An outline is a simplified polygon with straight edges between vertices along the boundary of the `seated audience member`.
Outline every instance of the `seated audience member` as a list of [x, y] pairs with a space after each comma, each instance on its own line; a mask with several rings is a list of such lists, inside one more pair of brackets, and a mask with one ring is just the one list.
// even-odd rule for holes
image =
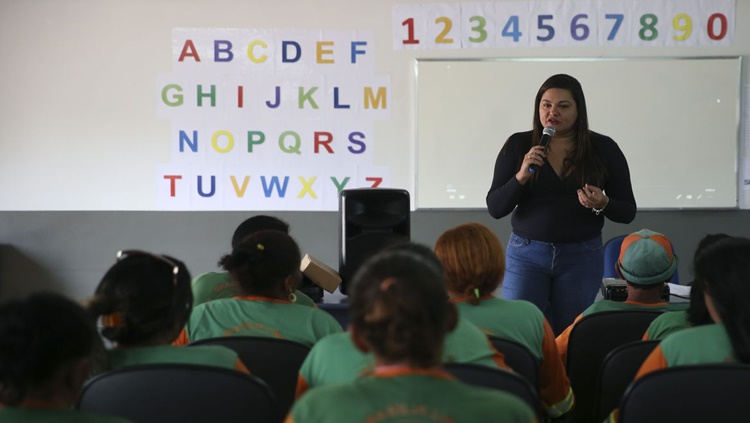
[[750, 239], [730, 237], [716, 241], [695, 257], [695, 280], [702, 284], [706, 307], [714, 323], [682, 330], [663, 339], [642, 365], [636, 378], [652, 371], [673, 366], [733, 362], [750, 363], [750, 259]]
[[[192, 282], [192, 288], [195, 306], [214, 299], [230, 298], [243, 295], [238, 282], [232, 279], [228, 272], [207, 272], [195, 277]], [[233, 249], [246, 237], [256, 232], [264, 230], [274, 230], [289, 234], [289, 224], [275, 217], [266, 215], [256, 215], [245, 220], [237, 227], [233, 235], [231, 244]], [[295, 292], [296, 304], [306, 305], [316, 307], [315, 302], [309, 297], [297, 289]]]
[[281, 338], [311, 346], [324, 337], [342, 331], [340, 324], [328, 313], [319, 309], [295, 304], [295, 290], [301, 279], [300, 264], [300, 252], [296, 243], [288, 234], [278, 231], [259, 231], [247, 237], [233, 249], [232, 253], [223, 257], [220, 263], [240, 285], [243, 293], [237, 297], [211, 301], [195, 307], [175, 345], [185, 345], [196, 340], [225, 336], [253, 336]]
[[[375, 365], [375, 354], [360, 351], [355, 345], [349, 333], [341, 333], [326, 337], [314, 346], [301, 367], [296, 394], [298, 398], [311, 388], [337, 383], [353, 381], [372, 370]], [[498, 353], [481, 330], [465, 319], [459, 318], [456, 327], [447, 333], [442, 350], [442, 363], [463, 363], [480, 365], [507, 370], [512, 370], [505, 364], [502, 354]], [[439, 261], [428, 247], [413, 243], [403, 243], [388, 247], [389, 251], [406, 251], [417, 255], [432, 267], [432, 272], [442, 275], [443, 271]], [[441, 279], [436, 279], [434, 283], [441, 283]]]
[[442, 263], [450, 301], [456, 305], [460, 316], [475, 324], [487, 334], [519, 342], [529, 348], [540, 363], [540, 384], [541, 398], [551, 417], [557, 417], [569, 411], [573, 405], [573, 393], [557, 348], [554, 334], [543, 313], [533, 304], [527, 301], [496, 298], [493, 294], [503, 279], [505, 268], [503, 247], [497, 237], [486, 226], [471, 222], [446, 231], [439, 237], [435, 246], [435, 253]]
[[90, 375], [93, 353], [98, 339], [95, 328], [81, 306], [57, 294], [37, 293], [24, 300], [7, 301], [0, 306], [0, 422], [56, 422], [109, 423], [128, 422], [124, 419], [71, 410], [85, 381]]
[[446, 331], [455, 326], [457, 318], [454, 306], [447, 302], [441, 275], [424, 258], [413, 252], [401, 250], [382, 251], [366, 262], [354, 278], [350, 295], [351, 335], [357, 348], [365, 352], [372, 351], [375, 357], [375, 368], [367, 375], [353, 382], [322, 387], [310, 391], [294, 405], [287, 419], [287, 423], [393, 421], [429, 421], [483, 422], [487, 421], [522, 422], [536, 421], [533, 411], [517, 397], [500, 391], [468, 385], [456, 380], [441, 368], [441, 351]]
[[171, 345], [182, 329], [190, 314], [193, 298], [190, 286], [190, 274], [183, 263], [171, 257], [154, 255], [146, 252], [133, 250], [118, 252], [118, 260], [105, 274], [88, 304], [89, 313], [95, 320], [100, 320], [102, 336], [114, 344], [114, 348], [108, 351], [111, 368], [142, 364], [171, 363], [190, 363], [237, 369], [243, 372], [248, 371], [235, 352], [225, 347], [217, 346], [198, 346], [188, 349]]
[[[711, 323], [713, 323], [707, 309], [705, 304], [702, 285], [699, 281], [695, 280], [691, 285], [689, 304], [688, 309], [684, 311], [677, 311], [665, 312], [654, 320], [649, 327], [644, 335], [644, 340], [660, 340], [670, 334], [689, 327], [695, 327]], [[699, 254], [708, 246], [715, 242], [729, 237], [729, 235], [723, 234], [709, 234], [700, 241], [694, 256], [694, 262]]]
[[618, 273], [627, 282], [627, 299], [623, 302], [603, 300], [594, 303], [575, 319], [573, 324], [557, 337], [556, 342], [563, 361], [566, 357], [569, 336], [572, 329], [579, 320], [585, 316], [603, 311], [618, 310], [655, 310], [662, 311], [686, 309], [686, 304], [672, 304], [665, 302], [661, 297], [665, 284], [669, 281], [676, 270], [678, 261], [672, 250], [670, 241], [665, 235], [644, 229], [626, 236], [622, 243], [619, 258], [616, 264]]

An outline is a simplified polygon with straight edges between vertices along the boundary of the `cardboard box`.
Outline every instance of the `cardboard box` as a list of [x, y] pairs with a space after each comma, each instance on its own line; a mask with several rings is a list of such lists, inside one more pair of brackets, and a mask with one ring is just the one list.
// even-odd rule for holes
[[301, 261], [300, 270], [316, 284], [324, 289], [329, 293], [333, 293], [340, 284], [341, 284], [342, 280], [338, 273], [324, 263], [308, 254], [306, 254]]

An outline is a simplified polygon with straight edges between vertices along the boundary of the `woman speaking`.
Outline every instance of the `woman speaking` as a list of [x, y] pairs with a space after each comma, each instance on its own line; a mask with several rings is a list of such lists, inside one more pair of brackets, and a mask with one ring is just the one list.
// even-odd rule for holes
[[572, 323], [573, 319], [594, 301], [603, 273], [603, 253], [601, 232], [605, 217], [617, 223], [629, 223], [635, 218], [636, 208], [627, 161], [616, 143], [609, 137], [589, 130], [585, 100], [581, 84], [570, 75], [560, 74], [546, 79], [536, 96], [532, 131], [511, 134], [497, 157], [492, 184], [486, 199], [490, 215], [497, 219], [512, 213], [512, 233], [506, 249], [506, 272], [502, 292], [505, 299], [524, 299], [536, 304], [546, 315], [556, 335]]

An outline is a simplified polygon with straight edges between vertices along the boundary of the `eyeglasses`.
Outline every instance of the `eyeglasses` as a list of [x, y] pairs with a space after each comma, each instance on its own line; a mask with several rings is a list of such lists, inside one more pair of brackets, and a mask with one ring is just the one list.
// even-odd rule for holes
[[179, 266], [171, 260], [163, 256], [155, 254], [140, 250], [119, 250], [116, 255], [117, 262], [118, 262], [128, 256], [145, 256], [153, 258], [166, 264], [172, 268], [172, 272], [173, 276], [172, 281], [174, 286], [177, 286], [178, 281], [177, 277], [179, 273]]

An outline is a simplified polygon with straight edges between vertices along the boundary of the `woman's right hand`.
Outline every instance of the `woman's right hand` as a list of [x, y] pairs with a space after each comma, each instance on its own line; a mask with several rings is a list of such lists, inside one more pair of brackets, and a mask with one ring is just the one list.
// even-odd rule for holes
[[538, 145], [532, 147], [524, 156], [520, 169], [516, 175], [516, 179], [523, 185], [535, 174], [528, 170], [532, 164], [538, 168], [544, 165], [544, 158], [546, 157], [544, 147]]

